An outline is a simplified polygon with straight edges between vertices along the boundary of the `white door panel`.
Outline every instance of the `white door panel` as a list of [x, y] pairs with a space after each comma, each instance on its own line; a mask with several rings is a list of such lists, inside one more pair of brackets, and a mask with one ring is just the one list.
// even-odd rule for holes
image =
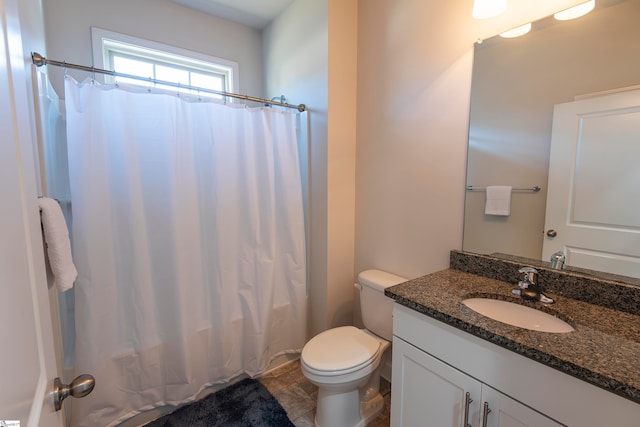
[[636, 200], [640, 200], [640, 169], [637, 164], [640, 157], [640, 112], [637, 108], [620, 110], [607, 111], [603, 114], [592, 114], [581, 117], [574, 180], [574, 206], [571, 211], [573, 222], [616, 229], [629, 227], [637, 229], [640, 225], [640, 217], [637, 203], [627, 207]]
[[570, 247], [566, 247], [567, 258], [571, 259], [572, 265], [581, 266], [587, 266], [587, 268], [598, 271], [615, 272], [615, 274], [631, 277], [636, 277], [640, 268], [640, 258], [627, 256], [620, 254], [611, 254], [606, 252]]
[[53, 378], [57, 377], [54, 350], [37, 201], [30, 115], [26, 83], [17, 0], [0, 0], [2, 31], [0, 35], [0, 302], [0, 399], [0, 420], [19, 420], [21, 426], [63, 426], [60, 412], [55, 412], [51, 395]]
[[577, 266], [640, 278], [640, 168], [637, 163], [640, 158], [640, 90], [631, 90], [557, 105], [554, 110], [545, 229], [557, 231], [557, 237], [545, 237], [542, 259], [549, 259], [552, 253], [561, 250], [565, 252], [568, 265]]

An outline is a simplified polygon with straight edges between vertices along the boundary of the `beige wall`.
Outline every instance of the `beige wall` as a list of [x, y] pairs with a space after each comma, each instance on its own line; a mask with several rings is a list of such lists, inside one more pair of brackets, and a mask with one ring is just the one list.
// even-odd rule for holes
[[573, 101], [576, 95], [596, 92], [640, 84], [640, 46], [628, 40], [640, 40], [640, 26], [636, 24], [640, 13], [640, 1], [628, 1], [597, 10], [575, 21], [561, 22], [550, 19], [543, 22], [527, 36], [513, 40], [502, 39], [490, 40], [476, 47], [476, 60], [473, 79], [469, 160], [467, 183], [476, 185], [501, 184], [522, 187], [541, 186], [540, 193], [513, 192], [511, 214], [507, 218], [483, 215], [485, 196], [483, 192], [467, 192], [463, 249], [483, 253], [501, 252], [540, 259], [542, 255], [547, 188], [547, 180], [554, 104]]
[[359, 2], [358, 29], [358, 87], [357, 118], [355, 271], [376, 267], [411, 278], [447, 267], [449, 250], [461, 248], [463, 216], [468, 114], [474, 41], [484, 38], [581, 1], [543, 1], [511, 0], [507, 14], [498, 18], [484, 21], [474, 20], [471, 15], [473, 1], [405, 0], [369, 0]]
[[329, 0], [329, 61], [328, 86], [329, 92], [328, 125], [327, 184], [329, 192], [327, 197], [328, 215], [328, 257], [327, 274], [329, 309], [327, 321], [329, 326], [348, 325], [353, 323], [354, 282], [355, 194], [356, 145], [357, 31], [358, 0]]
[[462, 238], [463, 190], [466, 153], [467, 118], [472, 60], [473, 33], [469, 27], [470, 2], [453, 2], [410, 0], [360, 1], [359, 16], [356, 193], [356, 271], [377, 268], [411, 278], [447, 267], [449, 250], [460, 247]]
[[[91, 38], [90, 28], [94, 26], [100, 28], [238, 62], [240, 93], [263, 97], [262, 39], [260, 31], [246, 26], [234, 23], [187, 8], [166, 0], [111, 0], [107, 1], [91, 0], [43, 0], [48, 54], [51, 59], [86, 65], [92, 65]], [[51, 67], [50, 74], [53, 85], [59, 95], [63, 98], [62, 79], [63, 70]], [[78, 79], [83, 79], [89, 76], [86, 72], [69, 71]]]

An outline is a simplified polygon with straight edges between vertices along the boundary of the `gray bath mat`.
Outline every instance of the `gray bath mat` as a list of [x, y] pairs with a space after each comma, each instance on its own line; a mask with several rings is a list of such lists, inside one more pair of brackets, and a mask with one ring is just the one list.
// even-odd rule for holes
[[211, 427], [218, 426], [241, 427], [293, 427], [285, 411], [277, 401], [259, 381], [251, 379], [245, 379], [210, 395], [201, 400], [194, 402], [183, 407], [146, 425], [146, 427]]

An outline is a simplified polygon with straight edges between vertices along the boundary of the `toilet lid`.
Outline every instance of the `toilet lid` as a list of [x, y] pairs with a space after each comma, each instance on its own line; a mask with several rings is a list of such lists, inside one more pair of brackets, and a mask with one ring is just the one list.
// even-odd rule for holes
[[321, 333], [312, 339], [304, 346], [301, 357], [306, 365], [318, 371], [339, 371], [354, 368], [366, 364], [376, 357], [381, 345], [381, 341], [353, 326], [346, 326], [331, 329]]

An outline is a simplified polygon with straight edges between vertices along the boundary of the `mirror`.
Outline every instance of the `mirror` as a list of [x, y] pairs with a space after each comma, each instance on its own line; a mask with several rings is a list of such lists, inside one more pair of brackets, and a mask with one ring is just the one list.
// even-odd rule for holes
[[[474, 60], [471, 96], [467, 174], [467, 185], [476, 189], [466, 191], [463, 250], [484, 254], [501, 253], [541, 260], [545, 229], [545, 216], [547, 188], [554, 183], [547, 183], [553, 111], [554, 105], [571, 101], [592, 94], [640, 85], [640, 26], [636, 23], [640, 12], [640, 2], [635, 0], [597, 0], [595, 9], [583, 17], [569, 21], [558, 21], [551, 17], [534, 22], [530, 33], [510, 40], [496, 36], [476, 45]], [[485, 187], [491, 185], [505, 185], [513, 187], [509, 216], [485, 215]], [[527, 190], [536, 186], [542, 187], [538, 192]]]

